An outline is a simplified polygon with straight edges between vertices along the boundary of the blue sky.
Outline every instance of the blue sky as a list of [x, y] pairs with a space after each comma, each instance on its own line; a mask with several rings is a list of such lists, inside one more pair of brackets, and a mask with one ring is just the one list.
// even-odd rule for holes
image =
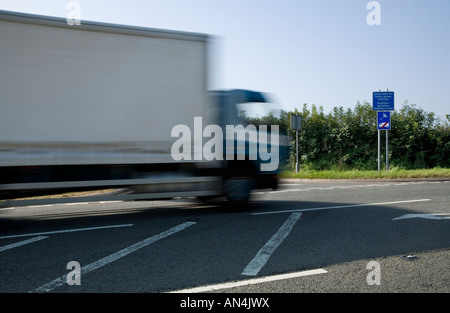
[[[367, 15], [372, 11], [365, 8], [370, 0], [226, 0], [79, 0], [82, 21], [86, 20], [205, 33], [212, 35], [210, 89], [244, 88], [271, 93], [275, 101], [285, 110], [301, 109], [304, 103], [322, 105], [326, 114], [336, 105], [351, 109], [359, 101], [372, 101], [372, 92], [387, 89], [395, 92], [396, 110], [406, 101], [443, 117], [450, 112], [450, 98], [447, 93], [450, 88], [450, 0], [379, 0], [381, 25], [368, 26]], [[66, 0], [0, 0], [0, 9], [21, 12], [66, 17], [69, 12]]]

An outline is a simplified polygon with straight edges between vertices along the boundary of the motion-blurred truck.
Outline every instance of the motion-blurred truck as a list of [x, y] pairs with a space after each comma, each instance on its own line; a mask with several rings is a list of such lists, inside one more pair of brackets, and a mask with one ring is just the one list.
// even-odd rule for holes
[[[125, 188], [132, 191], [115, 197], [119, 199], [167, 199], [177, 197], [196, 197], [203, 199], [224, 195], [228, 200], [244, 201], [249, 199], [252, 190], [262, 188], [275, 188], [277, 184], [278, 133], [274, 126], [266, 128], [250, 128], [240, 119], [238, 105], [249, 103], [261, 104], [268, 102], [265, 94], [244, 90], [208, 91], [208, 49], [209, 35], [82, 21], [80, 25], [69, 25], [65, 19], [4, 11], [0, 11], [0, 187], [1, 205], [8, 206], [15, 202], [11, 199], [33, 194], [48, 194], [70, 190], [115, 189]], [[262, 147], [265, 153], [254, 153], [255, 149], [259, 152]]]

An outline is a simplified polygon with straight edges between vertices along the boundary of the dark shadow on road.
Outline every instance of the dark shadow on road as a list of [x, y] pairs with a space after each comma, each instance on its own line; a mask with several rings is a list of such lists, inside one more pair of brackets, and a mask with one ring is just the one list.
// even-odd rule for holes
[[[316, 209], [302, 212], [301, 218], [258, 275], [259, 276], [320, 268], [351, 261], [371, 259], [377, 260], [390, 256], [413, 254], [424, 251], [450, 248], [450, 220], [403, 219], [392, 220], [397, 217], [420, 211], [421, 205], [400, 204], [353, 207], [359, 203], [351, 203], [316, 201], [283, 201], [275, 200], [261, 201], [257, 200], [246, 203], [227, 203], [219, 201], [203, 204], [193, 199], [149, 202], [142, 201], [105, 204], [97, 209], [84, 205], [67, 206], [62, 212], [53, 212], [51, 207], [45, 208], [42, 212], [36, 211], [28, 216], [14, 213], [17, 209], [0, 211], [0, 237], [15, 234], [84, 227], [130, 223], [162, 222], [175, 225], [185, 221], [195, 221], [202, 226], [205, 233], [195, 235], [197, 242], [190, 242], [192, 234], [181, 236], [183, 245], [191, 245], [196, 248], [189, 253], [201, 253], [215, 265], [222, 264], [222, 267], [213, 271], [214, 275], [201, 275], [194, 269], [205, 270], [209, 263], [195, 263], [204, 261], [199, 256], [188, 254], [182, 256], [193, 270], [191, 274], [186, 276], [186, 268], [178, 266], [171, 269], [162, 283], [149, 288], [155, 291], [171, 289], [175, 286], [197, 286], [247, 278], [240, 275], [239, 269], [247, 264], [294, 210]], [[241, 246], [246, 252], [239, 255], [238, 259], [232, 255], [236, 248]], [[217, 248], [203, 251], [203, 247], [209, 245]], [[238, 242], [240, 232], [246, 241]], [[0, 247], [13, 241], [0, 242]], [[168, 259], [166, 264], [169, 268], [172, 260]], [[273, 212], [273, 214], [257, 215], [265, 212]], [[275, 211], [288, 211], [279, 214]], [[213, 234], [217, 230], [221, 235]], [[198, 242], [199, 238], [206, 242]], [[214, 244], [207, 240], [214, 240]], [[326, 208], [339, 207], [335, 209]]]

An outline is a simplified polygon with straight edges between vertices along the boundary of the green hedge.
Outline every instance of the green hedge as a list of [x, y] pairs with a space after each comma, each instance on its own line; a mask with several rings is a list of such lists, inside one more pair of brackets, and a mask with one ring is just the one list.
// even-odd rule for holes
[[[287, 134], [290, 140], [289, 148], [282, 159], [285, 170], [293, 169], [295, 161], [295, 131], [289, 130], [289, 120], [291, 114], [302, 115], [303, 129], [299, 134], [300, 165], [304, 170], [377, 170], [377, 119], [376, 112], [372, 110], [372, 105], [366, 102], [362, 104], [358, 102], [353, 109], [345, 109], [341, 107], [336, 107], [330, 112], [325, 114], [322, 107], [304, 105], [301, 111], [297, 109], [289, 112], [282, 111], [278, 118], [272, 114], [254, 119], [254, 122], [280, 126], [281, 133]], [[405, 102], [402, 107], [394, 112], [391, 117], [391, 131], [389, 131], [389, 162], [391, 167], [405, 169], [422, 169], [438, 167], [445, 168], [450, 168], [450, 125], [446, 120], [438, 119], [434, 113], [429, 113]], [[383, 167], [385, 160], [385, 131], [382, 131], [381, 151]]]

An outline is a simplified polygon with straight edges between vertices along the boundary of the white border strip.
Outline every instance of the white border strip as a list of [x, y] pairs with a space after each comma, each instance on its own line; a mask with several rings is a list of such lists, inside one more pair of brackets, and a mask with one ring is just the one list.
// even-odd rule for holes
[[315, 269], [313, 270], [309, 270], [291, 273], [285, 274], [275, 275], [245, 280], [234, 282], [224, 283], [199, 287], [191, 288], [176, 291], [168, 292], [171, 293], [194, 293], [209, 292], [217, 290], [234, 288], [239, 287], [257, 284], [263, 283], [283, 280], [301, 277], [314, 275], [328, 273], [325, 269]]
[[279, 211], [261, 212], [255, 213], [250, 214], [252, 215], [259, 215], [278, 214], [282, 213], [303, 212], [311, 211], [326, 210], [337, 209], [348, 208], [365, 207], [370, 206], [374, 206], [389, 205], [394, 204], [411, 203], [420, 202], [433, 201], [430, 199], [421, 199], [417, 200], [412, 200], [394, 201], [390, 202], [370, 203], [365, 204], [345, 205], [340, 206], [322, 207], [317, 208], [299, 209], [285, 210]]

